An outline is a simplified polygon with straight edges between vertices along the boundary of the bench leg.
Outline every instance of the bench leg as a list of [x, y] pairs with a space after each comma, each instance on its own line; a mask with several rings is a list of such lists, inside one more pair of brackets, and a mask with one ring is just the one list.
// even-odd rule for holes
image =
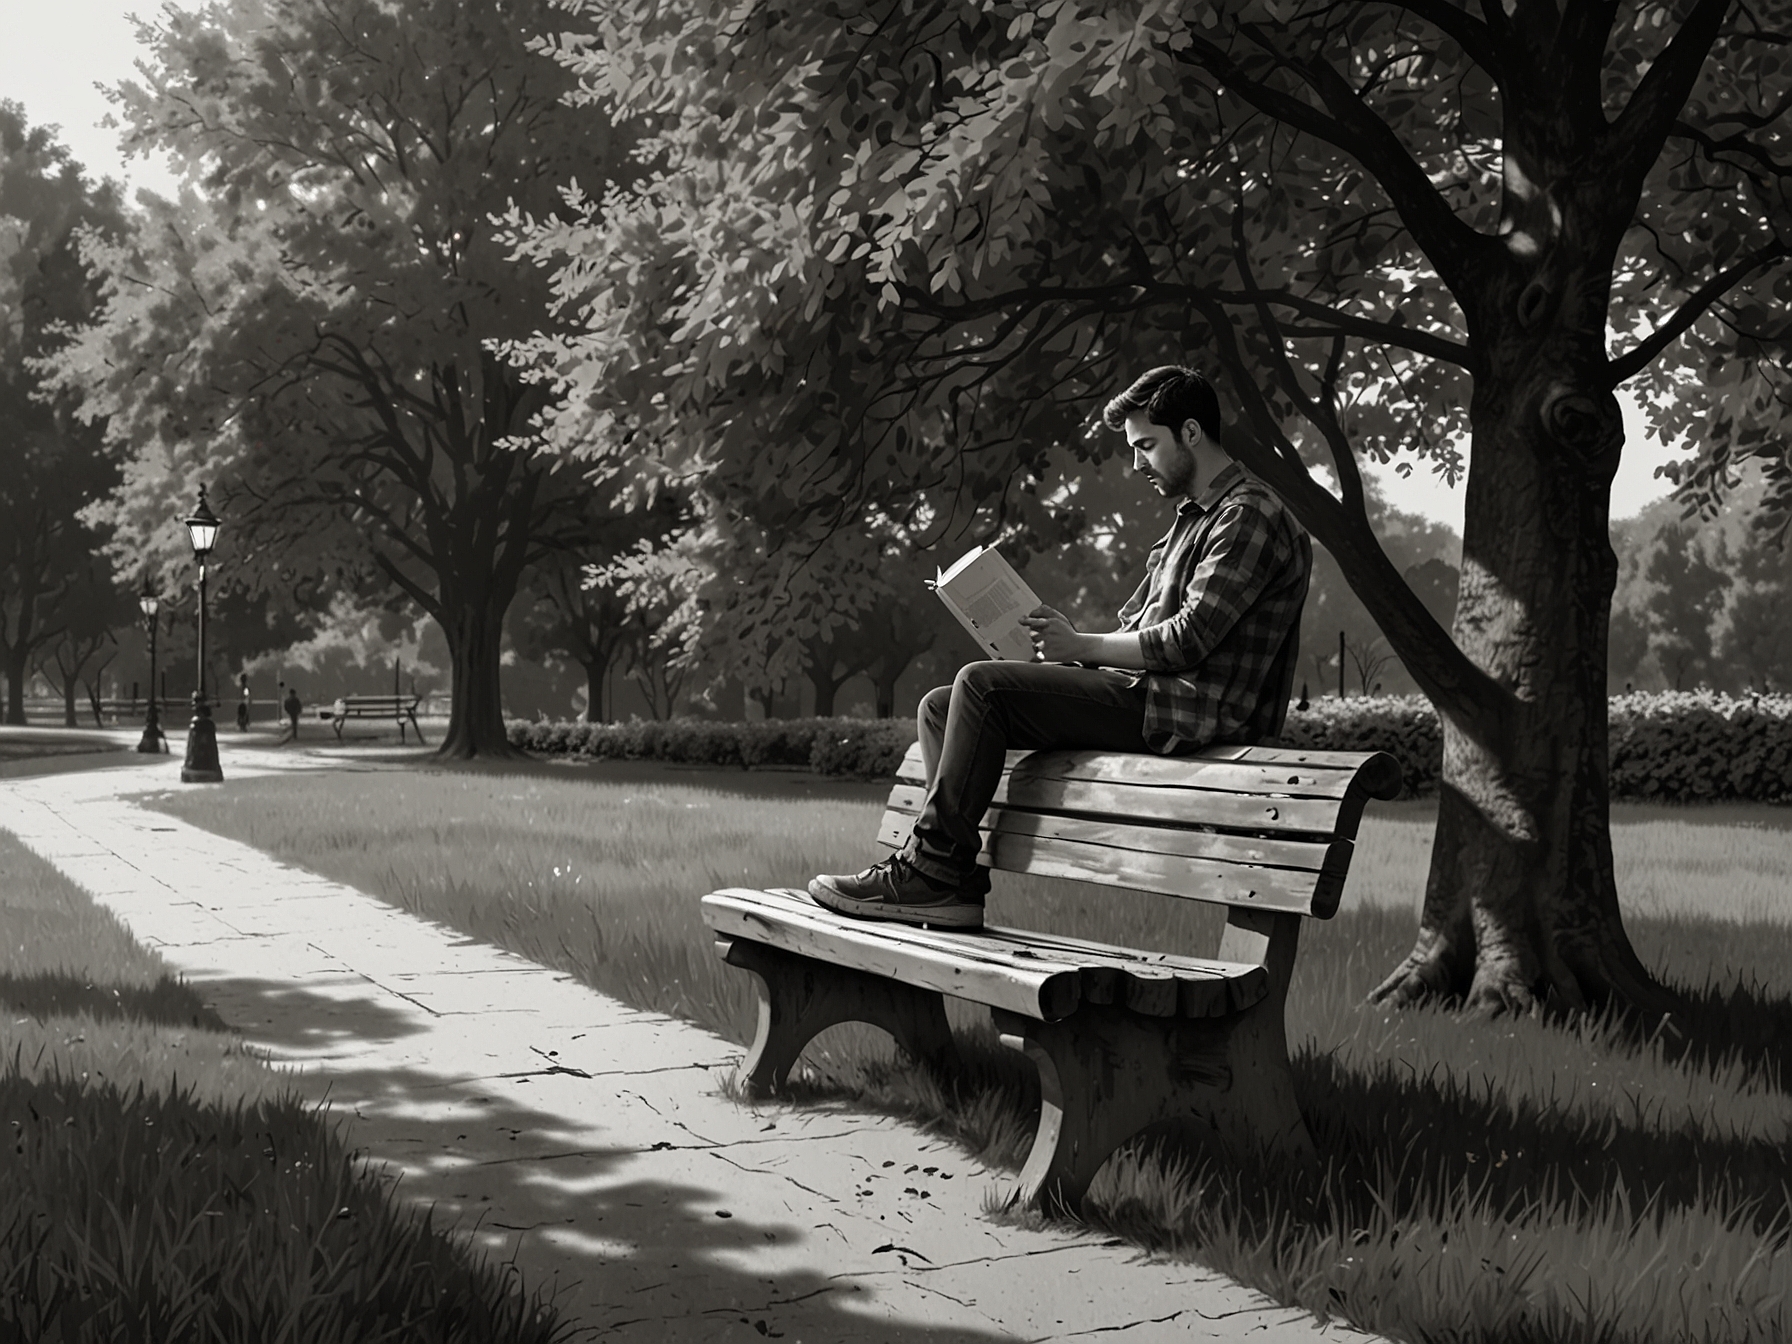
[[805, 1046], [822, 1030], [842, 1022], [861, 1021], [887, 1030], [910, 1057], [948, 1074], [958, 1065], [941, 994], [742, 939], [717, 939], [717, 949], [728, 963], [754, 973], [758, 991], [758, 1022], [755, 1038], [741, 1069], [748, 1095], [758, 1100], [783, 1090], [788, 1074]]
[[[420, 745], [426, 745], [426, 742], [414, 714], [408, 715], [411, 728], [415, 733], [418, 739]], [[403, 737], [401, 724], [401, 741]]]
[[1152, 1126], [1203, 1132], [1229, 1154], [1265, 1149], [1289, 1160], [1311, 1160], [1314, 1149], [1295, 1100], [1287, 1064], [1279, 995], [1233, 1017], [1220, 1020], [1146, 1017], [1120, 1007], [1086, 1004], [1066, 1020], [1046, 1023], [999, 1009], [993, 1015], [1004, 1044], [1025, 1053], [1037, 1065], [1041, 1086], [1041, 1113], [1033, 1147], [1008, 1204], [1035, 1207], [1054, 1214], [1079, 1213], [1093, 1178], [1117, 1148]]

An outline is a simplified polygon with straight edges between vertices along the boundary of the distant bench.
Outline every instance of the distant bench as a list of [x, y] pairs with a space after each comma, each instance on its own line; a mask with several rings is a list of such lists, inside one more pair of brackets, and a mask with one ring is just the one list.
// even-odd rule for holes
[[[750, 1096], [778, 1093], [807, 1041], [836, 1022], [863, 1021], [887, 1029], [910, 1056], [949, 1072], [957, 1063], [942, 994], [989, 1006], [1003, 1044], [1025, 1053], [1038, 1066], [1043, 1102], [1032, 1150], [1010, 1203], [1077, 1209], [1097, 1171], [1117, 1148], [1146, 1130], [1195, 1124], [1232, 1154], [1258, 1148], [1295, 1161], [1312, 1156], [1312, 1142], [1295, 1101], [1285, 1042], [1284, 1009], [1303, 917], [1330, 918], [1339, 905], [1359, 819], [1368, 798], [1396, 796], [1402, 775], [1392, 756], [1228, 746], [1187, 757], [1061, 751], [1014, 754], [984, 825], [983, 863], [998, 870], [1066, 878], [1225, 905], [1228, 922], [1212, 959], [1187, 957], [1006, 928], [951, 932], [836, 915], [797, 890], [725, 889], [704, 897], [701, 910], [726, 961], [756, 974], [759, 1027], [742, 1071]], [[924, 799], [924, 774], [917, 746], [903, 762], [877, 839], [902, 844]]]
[[393, 719], [401, 732], [401, 743], [405, 741], [406, 722], [414, 729], [421, 745], [425, 740], [414, 713], [421, 699], [420, 695], [364, 695], [338, 698], [333, 705], [318, 708], [318, 719], [332, 723], [337, 739], [341, 739], [345, 722], [350, 719]]
[[[104, 698], [97, 701], [97, 713], [102, 718], [140, 718], [146, 716], [151, 701], [146, 697], [136, 699]], [[178, 702], [164, 699], [158, 702], [158, 713], [163, 716]], [[79, 707], [93, 709], [94, 701], [79, 701]]]

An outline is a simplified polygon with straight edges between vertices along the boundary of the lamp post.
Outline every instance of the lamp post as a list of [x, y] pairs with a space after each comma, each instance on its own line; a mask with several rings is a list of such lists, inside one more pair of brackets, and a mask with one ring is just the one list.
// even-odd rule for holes
[[157, 616], [159, 609], [159, 596], [154, 590], [146, 575], [139, 599], [139, 606], [147, 621], [148, 630], [149, 680], [149, 695], [143, 734], [136, 749], [141, 753], [156, 753], [166, 749], [165, 737], [159, 723], [156, 681], [156, 654]]
[[198, 682], [193, 698], [193, 713], [181, 777], [183, 782], [221, 782], [222, 776], [216, 738], [216, 729], [206, 691], [206, 594], [207, 562], [215, 544], [221, 522], [207, 506], [205, 490], [201, 485], [197, 505], [192, 515], [183, 519], [199, 569], [198, 608]]

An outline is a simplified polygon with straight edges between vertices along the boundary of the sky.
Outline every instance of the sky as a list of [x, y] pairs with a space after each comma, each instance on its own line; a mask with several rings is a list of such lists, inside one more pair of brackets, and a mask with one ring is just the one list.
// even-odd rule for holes
[[[129, 14], [151, 19], [162, 9], [158, 0], [0, 0], [0, 97], [22, 103], [31, 124], [57, 123], [74, 157], [94, 175], [118, 177], [132, 188], [173, 194], [175, 178], [166, 162], [138, 157], [126, 163], [119, 155], [115, 132], [98, 125], [110, 109], [99, 88], [133, 78], [138, 53]], [[1626, 449], [1612, 492], [1612, 518], [1630, 517], [1669, 491], [1670, 483], [1654, 477], [1655, 468], [1682, 455], [1643, 439], [1635, 407], [1626, 406]], [[1443, 484], [1422, 462], [1404, 479], [1389, 467], [1368, 463], [1364, 469], [1379, 479], [1395, 507], [1448, 524], [1460, 534], [1462, 522], [1462, 491]]]

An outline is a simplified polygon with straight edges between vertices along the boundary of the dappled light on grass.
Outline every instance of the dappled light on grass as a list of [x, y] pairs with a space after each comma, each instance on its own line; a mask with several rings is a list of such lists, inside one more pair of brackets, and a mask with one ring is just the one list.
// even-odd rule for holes
[[[1366, 820], [1341, 915], [1305, 924], [1287, 1015], [1297, 1089], [1322, 1159], [1315, 1171], [1206, 1164], [1198, 1145], [1160, 1152], [1144, 1144], [1110, 1162], [1091, 1191], [1096, 1221], [1159, 1253], [1191, 1256], [1289, 1302], [1400, 1338], [1474, 1341], [1753, 1341], [1792, 1337], [1787, 1069], [1792, 1029], [1790, 901], [1775, 880], [1785, 837], [1772, 812], [1723, 825], [1724, 811], [1614, 809], [1614, 848], [1628, 928], [1645, 963], [1692, 994], [1689, 1020], [1664, 1031], [1598, 1015], [1572, 1020], [1466, 1018], [1435, 1008], [1385, 1012], [1364, 996], [1411, 944], [1430, 851], [1430, 804], [1378, 808]], [[248, 781], [226, 797], [176, 797], [181, 814], [555, 966], [629, 1002], [682, 1014], [744, 1042], [752, 1027], [751, 979], [716, 959], [696, 898], [719, 885], [798, 886], [812, 873], [863, 866], [883, 791], [805, 796], [797, 781], [606, 777], [597, 769], [561, 779], [429, 772]], [[845, 1026], [818, 1037], [792, 1078], [798, 1102], [854, 1102], [913, 1117], [991, 1162], [1017, 1167], [1029, 1144], [1038, 1091], [1029, 1067], [971, 1009], [950, 1006], [967, 1068], [947, 1079], [900, 1059], [878, 1032]], [[1224, 914], [1192, 903], [996, 874], [991, 920], [1173, 951], [1210, 953]]]

